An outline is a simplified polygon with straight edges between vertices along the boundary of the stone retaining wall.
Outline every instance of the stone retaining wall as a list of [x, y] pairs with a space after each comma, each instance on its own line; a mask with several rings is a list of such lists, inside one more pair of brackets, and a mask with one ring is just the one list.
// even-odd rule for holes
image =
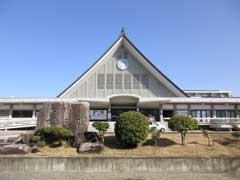
[[31, 171], [58, 171], [81, 172], [123, 172], [207, 172], [211, 173], [230, 172], [240, 172], [240, 157], [232, 158], [172, 158], [150, 157], [0, 157], [0, 172], [8, 172]]

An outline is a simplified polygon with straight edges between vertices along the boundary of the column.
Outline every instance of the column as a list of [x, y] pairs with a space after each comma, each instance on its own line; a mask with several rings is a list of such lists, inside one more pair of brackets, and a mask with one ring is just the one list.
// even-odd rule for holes
[[188, 117], [189, 116], [191, 116], [191, 104], [187, 104]]
[[211, 104], [212, 117], [212, 118], [216, 118], [216, 112], [213, 104]]
[[236, 118], [240, 118], [240, 113], [238, 109], [238, 105], [237, 104], [233, 106], [235, 107]]
[[11, 120], [12, 116], [13, 110], [13, 105], [10, 105], [9, 113], [9, 117]]
[[33, 105], [33, 112], [32, 117], [33, 119], [36, 118], [36, 105]]
[[173, 115], [176, 115], [176, 104], [173, 104]]
[[159, 106], [159, 119], [161, 123], [164, 123], [163, 114], [163, 108], [161, 103]]

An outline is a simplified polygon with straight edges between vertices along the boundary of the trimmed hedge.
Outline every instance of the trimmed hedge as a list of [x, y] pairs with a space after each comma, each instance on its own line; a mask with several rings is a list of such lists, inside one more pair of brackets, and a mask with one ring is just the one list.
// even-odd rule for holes
[[52, 126], [48, 127], [45, 127], [38, 130], [37, 131], [35, 135], [40, 136], [41, 141], [45, 141], [47, 145], [54, 146], [55, 143], [58, 143], [58, 145], [61, 145], [63, 140], [68, 141], [72, 136], [72, 132], [62, 127]]
[[123, 144], [127, 146], [135, 146], [143, 141], [147, 138], [149, 127], [146, 117], [141, 113], [133, 111], [129, 111], [121, 114], [119, 119], [116, 121], [115, 126], [115, 134], [118, 140]]

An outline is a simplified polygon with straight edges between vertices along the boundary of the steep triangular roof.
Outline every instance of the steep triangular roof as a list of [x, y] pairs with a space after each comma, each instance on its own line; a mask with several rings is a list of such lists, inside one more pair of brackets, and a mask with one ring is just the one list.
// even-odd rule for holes
[[124, 29], [122, 29], [122, 30], [119, 37], [118, 38], [98, 60], [80, 76], [71, 84], [63, 91], [56, 97], [61, 97], [66, 93], [76, 84], [86, 75], [88, 74], [91, 69], [92, 69], [99, 63], [104, 59], [104, 57], [112, 51], [122, 43], [123, 44], [136, 56], [139, 57], [135, 59], [138, 59], [149, 71], [150, 72], [165, 85], [170, 89], [171, 89], [176, 96], [181, 97], [188, 97], [188, 95], [181, 89], [175, 84], [165, 75], [153, 64], [152, 65], [151, 61], [146, 58], [140, 51], [127, 37], [124, 31]]

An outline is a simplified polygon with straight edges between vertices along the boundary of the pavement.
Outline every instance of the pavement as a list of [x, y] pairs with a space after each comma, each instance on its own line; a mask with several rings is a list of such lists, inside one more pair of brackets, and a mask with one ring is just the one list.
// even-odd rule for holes
[[1, 172], [0, 179], [1, 180], [239, 180], [240, 178], [240, 173], [233, 173], [235, 172], [229, 173], [190, 173], [192, 172], [186, 173], [127, 173], [123, 172], [113, 173], [91, 173], [69, 172], [59, 172], [54, 171], [50, 172], [14, 172], [16, 173], [8, 172]]

